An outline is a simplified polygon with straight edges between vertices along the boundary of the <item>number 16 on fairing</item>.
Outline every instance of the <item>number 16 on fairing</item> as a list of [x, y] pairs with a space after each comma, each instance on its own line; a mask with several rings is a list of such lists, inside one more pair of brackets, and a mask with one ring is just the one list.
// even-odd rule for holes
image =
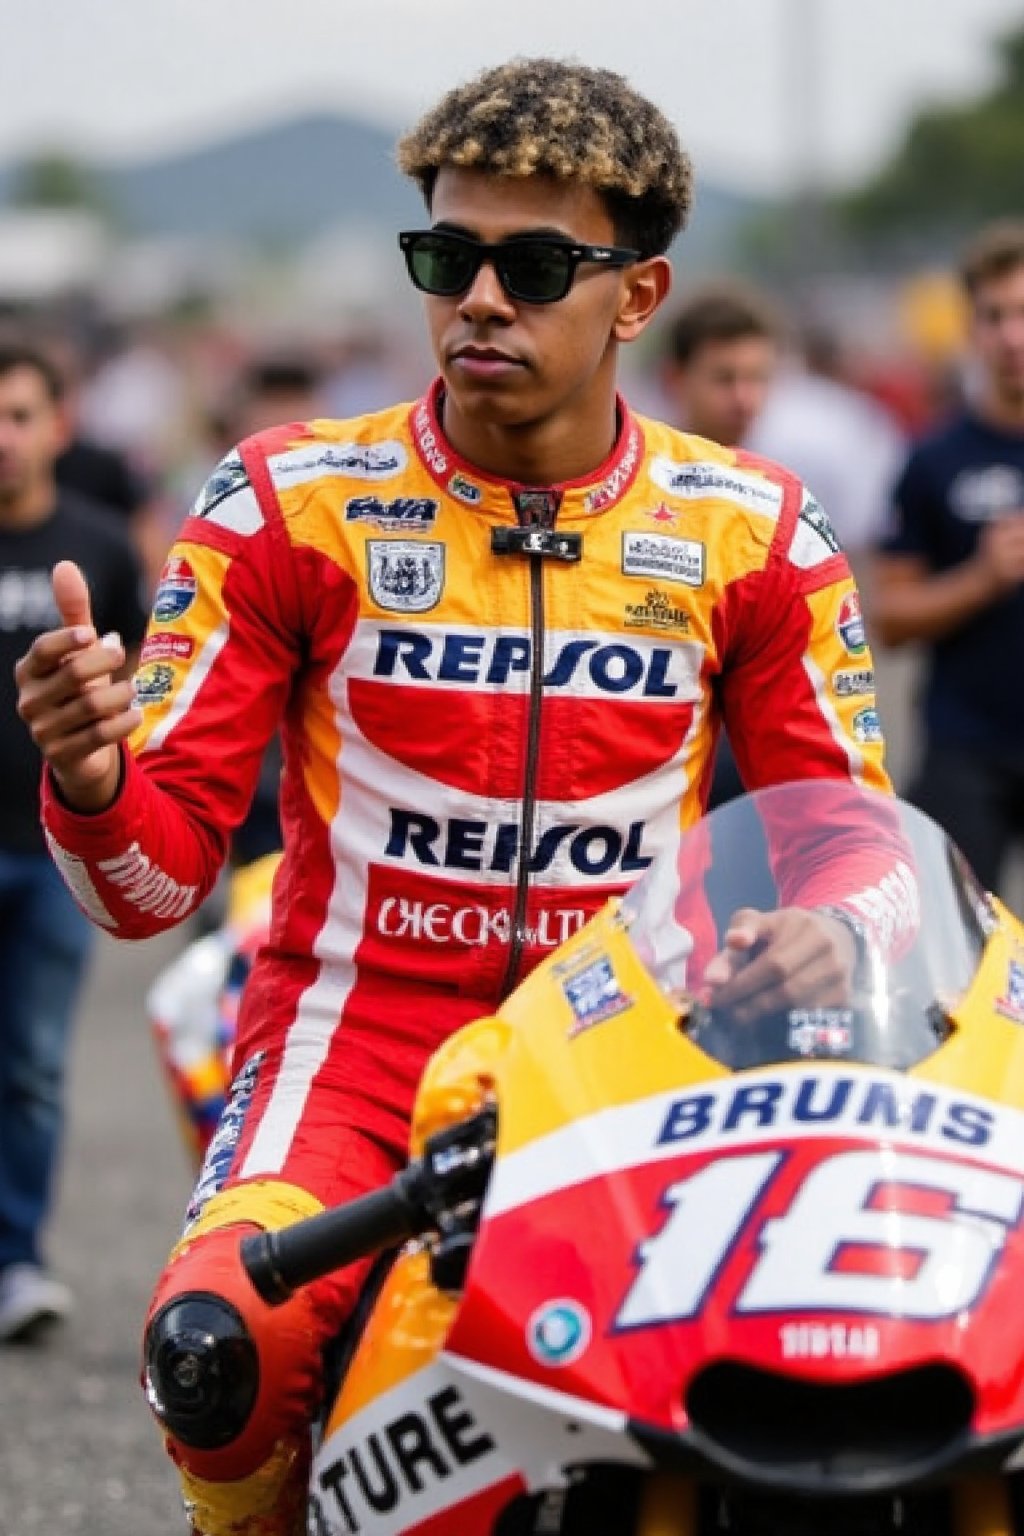
[[669, 1186], [660, 1198], [669, 1215], [658, 1232], [640, 1244], [635, 1258], [640, 1270], [614, 1318], [617, 1330], [693, 1320], [699, 1315], [726, 1263], [744, 1238], [757, 1241], [754, 1261], [733, 1308], [738, 1315], [802, 1311], [839, 1311], [935, 1322], [971, 1308], [981, 1300], [1011, 1231], [1019, 1224], [1024, 1208], [1024, 1182], [1016, 1176], [969, 1164], [902, 1151], [853, 1150], [830, 1155], [808, 1174], [781, 1215], [759, 1220], [758, 1214], [788, 1155], [781, 1151], [762, 1151], [720, 1159]]

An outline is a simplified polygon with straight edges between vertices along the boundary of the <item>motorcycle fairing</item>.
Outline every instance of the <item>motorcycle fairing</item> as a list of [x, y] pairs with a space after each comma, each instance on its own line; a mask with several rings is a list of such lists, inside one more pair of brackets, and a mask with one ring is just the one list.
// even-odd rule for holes
[[[496, 1017], [479, 1021], [445, 1042], [425, 1074], [415, 1111], [412, 1148], [493, 1098], [498, 1105], [498, 1155], [460, 1305], [433, 1289], [422, 1252], [400, 1258], [356, 1356], [317, 1460], [318, 1475], [387, 1423], [379, 1404], [421, 1417], [435, 1392], [455, 1390], [473, 1425], [494, 1442], [463, 1481], [436, 1476], [435, 1503], [404, 1504], [401, 1519], [363, 1512], [369, 1536], [391, 1531], [490, 1533], [495, 1509], [516, 1490], [565, 1472], [550, 1414], [539, 1413], [549, 1453], [543, 1466], [528, 1450], [539, 1406], [558, 1401], [574, 1423], [601, 1421], [609, 1432], [601, 1456], [634, 1465], [639, 1443], [659, 1462], [700, 1448], [686, 1405], [688, 1386], [731, 1356], [799, 1385], [884, 1381], [906, 1368], [938, 1366], [969, 1384], [974, 1416], [944, 1450], [945, 1462], [990, 1448], [1000, 1459], [1024, 1442], [1024, 1334], [1015, 1302], [1023, 1266], [1021, 1212], [1024, 1197], [1024, 1018], [1006, 1006], [1007, 976], [1024, 962], [1024, 930], [1003, 910], [966, 994], [947, 998], [949, 1037], [908, 1072], [826, 1060], [731, 1073], [687, 1037], [677, 1003], [657, 985], [612, 903], [513, 993]], [[835, 1210], [869, 1226], [853, 1233], [840, 1269], [869, 1292], [867, 1304], [822, 1305], [822, 1296], [788, 1296], [769, 1285], [756, 1306], [742, 1306], [745, 1290], [771, 1250], [805, 1256], [816, 1215], [830, 1213], [829, 1186], [839, 1166]], [[704, 1243], [692, 1244], [690, 1316], [670, 1315], [677, 1284], [651, 1283], [657, 1263], [690, 1261], [691, 1237], [673, 1224], [681, 1187], [702, 1197]], [[810, 1182], [817, 1201], [800, 1231], [792, 1225], [794, 1205]], [[322, 1512], [331, 1533], [350, 1529], [337, 1502]], [[495, 1389], [487, 1404], [472, 1394], [471, 1380]], [[907, 1317], [901, 1294], [927, 1315]], [[821, 1281], [821, 1258], [803, 1271]], [[877, 1164], [869, 1192], [865, 1156]]]
[[[330, 1419], [314, 1461], [310, 1487], [310, 1530], [320, 1536], [446, 1536], [457, 1528], [461, 1536], [490, 1536], [497, 1513], [520, 1492], [564, 1486], [570, 1469], [581, 1464], [612, 1461], [639, 1467], [651, 1466], [651, 1458], [628, 1438], [626, 1416], [536, 1385], [523, 1392], [498, 1372], [473, 1362], [453, 1360], [437, 1348], [441, 1311], [429, 1308], [421, 1253], [411, 1252], [400, 1258], [374, 1315], [374, 1322]], [[405, 1370], [395, 1369], [396, 1353]]]
[[[686, 1429], [685, 1389], [703, 1368], [730, 1355], [804, 1380], [850, 1382], [937, 1360], [965, 1374], [977, 1404], [970, 1429], [977, 1438], [1024, 1432], [1024, 1387], [1017, 1364], [1024, 1353], [1018, 1278], [1024, 1271], [1024, 1037], [1019, 1026], [994, 1008], [1022, 939], [1015, 925], [994, 934], [970, 993], [957, 1004], [950, 1039], [909, 1073], [820, 1060], [728, 1075], [687, 1039], [667, 998], [651, 985], [612, 904], [552, 961], [540, 968], [501, 1010], [508, 1029], [491, 1071], [499, 1106], [499, 1148], [464, 1298], [447, 1343], [450, 1353], [496, 1366], [514, 1382], [548, 1384], [678, 1435]], [[598, 961], [627, 1005], [581, 1031], [563, 982]], [[636, 1290], [646, 1252], [672, 1261], [653, 1289], [678, 1295], [683, 1261], [705, 1283], [691, 1317], [679, 1318], [651, 1299], [646, 1317]], [[590, 1339], [578, 1356], [546, 1358], [529, 1331], [546, 1309], [557, 1319], [559, 1306]], [[830, 1257], [807, 1251], [813, 1228], [832, 1209], [848, 1282], [821, 1281]], [[703, 1218], [676, 1238], [665, 1235], [683, 1187], [698, 1191]], [[690, 1257], [695, 1233], [715, 1219], [708, 1252]]]

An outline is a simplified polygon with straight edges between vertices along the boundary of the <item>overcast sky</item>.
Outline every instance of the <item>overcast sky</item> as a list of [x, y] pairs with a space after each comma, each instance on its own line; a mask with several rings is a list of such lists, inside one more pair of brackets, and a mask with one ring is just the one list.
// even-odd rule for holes
[[799, 171], [833, 184], [854, 182], [872, 171], [893, 148], [916, 105], [928, 100], [957, 101], [993, 81], [992, 40], [1011, 25], [1024, 25], [1024, 0], [0, 0], [0, 157], [5, 160], [43, 144], [62, 144], [121, 158], [200, 143], [209, 137], [305, 108], [347, 109], [401, 129], [445, 89], [480, 68], [518, 53], [572, 56], [623, 72], [670, 115], [697, 161], [697, 174], [750, 191], [789, 192]]

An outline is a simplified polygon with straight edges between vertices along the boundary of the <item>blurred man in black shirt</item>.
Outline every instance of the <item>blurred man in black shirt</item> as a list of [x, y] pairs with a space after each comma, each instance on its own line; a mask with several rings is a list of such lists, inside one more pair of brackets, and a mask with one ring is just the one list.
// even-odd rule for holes
[[[141, 570], [131, 540], [115, 515], [57, 486], [54, 463], [67, 438], [68, 424], [62, 405], [60, 376], [45, 354], [25, 345], [0, 344], [0, 783], [0, 971], [5, 992], [0, 1017], [0, 1342], [32, 1336], [44, 1323], [65, 1316], [72, 1300], [66, 1288], [45, 1272], [40, 1236], [50, 1209], [60, 1143], [64, 1068], [70, 1025], [89, 954], [91, 926], [70, 897], [50, 858], [39, 821], [40, 758], [15, 712], [14, 663], [34, 637], [58, 622], [49, 577], [56, 560], [67, 558], [80, 562], [87, 575], [101, 632], [117, 631], [131, 654], [145, 631]], [[78, 897], [88, 907], [91, 894], [83, 888]]]

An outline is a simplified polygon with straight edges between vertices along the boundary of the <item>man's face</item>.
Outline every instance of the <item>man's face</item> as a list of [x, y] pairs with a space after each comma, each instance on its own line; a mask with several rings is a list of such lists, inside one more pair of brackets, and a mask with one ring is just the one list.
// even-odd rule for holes
[[0, 375], [0, 506], [14, 504], [31, 495], [51, 479], [55, 460], [65, 445], [66, 431], [64, 416], [59, 404], [51, 398], [45, 380], [33, 367], [20, 366]]
[[1024, 265], [1002, 276], [985, 281], [975, 292], [972, 307], [971, 334], [975, 350], [983, 365], [992, 389], [1000, 400], [1015, 409], [1024, 408]]
[[706, 341], [698, 348], [686, 364], [671, 363], [665, 370], [664, 384], [679, 424], [689, 431], [727, 446], [737, 446], [745, 440], [762, 409], [774, 375], [777, 360], [775, 344], [767, 337], [748, 336], [734, 339]]
[[[468, 290], [451, 298], [426, 297], [425, 305], [433, 349], [450, 396], [465, 419], [512, 429], [539, 422], [588, 397], [588, 390], [600, 377], [603, 386], [615, 366], [612, 336], [631, 270], [607, 270], [585, 263], [578, 267], [573, 285], [564, 299], [548, 304], [529, 304], [507, 297], [492, 266], [483, 264]], [[437, 178], [431, 205], [432, 224], [490, 243], [518, 236], [547, 234], [582, 243], [608, 245], [617, 243], [612, 220], [601, 198], [590, 187], [556, 182], [550, 177], [505, 178], [474, 171], [444, 168]]]

